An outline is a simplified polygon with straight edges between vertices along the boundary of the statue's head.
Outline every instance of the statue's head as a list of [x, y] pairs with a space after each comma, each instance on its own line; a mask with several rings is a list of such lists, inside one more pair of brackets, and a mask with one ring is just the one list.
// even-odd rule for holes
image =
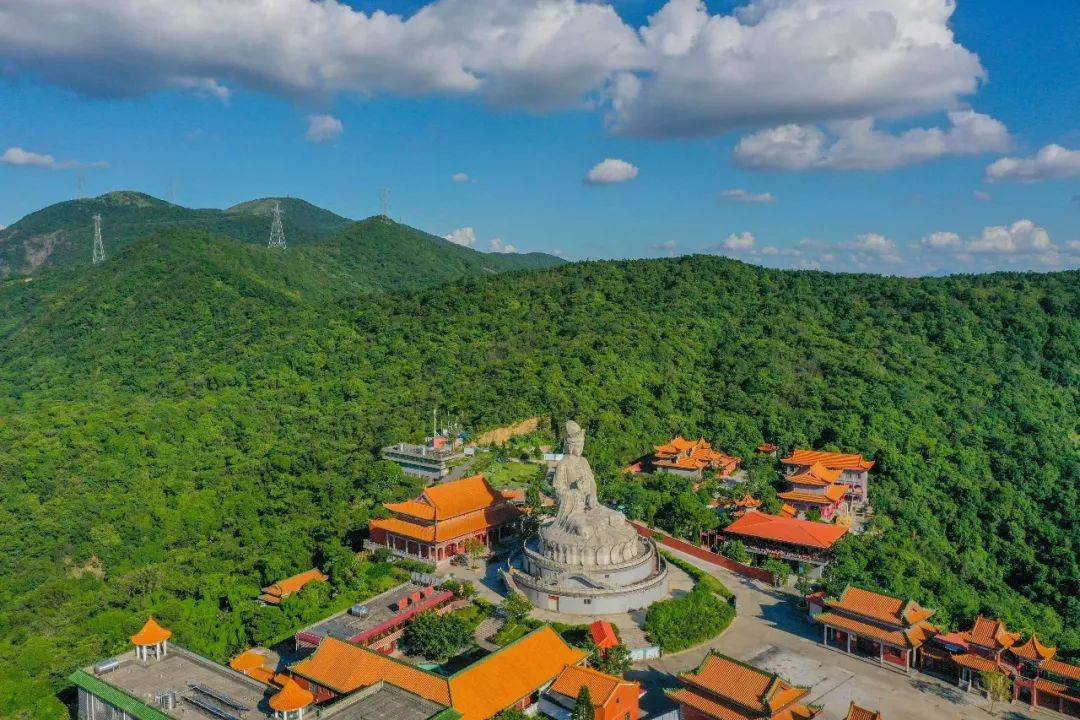
[[565, 424], [565, 432], [564, 449], [566, 453], [578, 456], [582, 455], [584, 447], [585, 437], [585, 432], [574, 420], [567, 420]]

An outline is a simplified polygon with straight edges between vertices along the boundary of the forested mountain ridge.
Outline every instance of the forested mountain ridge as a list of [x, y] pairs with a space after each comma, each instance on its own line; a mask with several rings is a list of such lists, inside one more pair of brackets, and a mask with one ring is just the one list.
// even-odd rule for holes
[[860, 451], [878, 462], [871, 476], [871, 498], [877, 513], [871, 532], [846, 545], [829, 579], [834, 586], [852, 580], [919, 599], [948, 628], [984, 611], [1070, 651], [1080, 649], [1078, 398], [1080, 371], [1080, 272], [908, 279], [767, 270], [716, 257], [574, 264], [528, 273], [468, 277], [431, 288], [342, 296], [325, 290], [325, 269], [227, 239], [177, 232], [147, 238], [86, 272], [49, 271], [32, 280], [0, 283], [0, 662], [18, 677], [45, 678], [59, 685], [70, 667], [110, 654], [151, 610], [194, 648], [222, 658], [265, 633], [252, 601], [259, 585], [356, 547], [373, 504], [411, 491], [375, 457], [382, 442], [422, 436], [433, 405], [478, 429], [542, 413], [579, 419], [589, 432], [587, 451], [606, 495], [618, 494], [640, 517], [674, 516], [678, 498], [648, 496], [623, 482], [617, 469], [670, 434], [704, 435], [726, 450], [750, 459], [761, 441]]
[[470, 274], [549, 266], [563, 262], [559, 258], [541, 253], [483, 253], [379, 216], [356, 222], [296, 198], [266, 198], [240, 203], [224, 210], [185, 208], [136, 191], [114, 191], [98, 197], [58, 203], [32, 213], [0, 231], [0, 278], [35, 274], [48, 267], [90, 264], [93, 214], [102, 215], [106, 254], [111, 256], [139, 238], [155, 233], [176, 230], [200, 231], [230, 237], [243, 242], [266, 245], [273, 205], [279, 203], [283, 212], [283, 225], [290, 250], [302, 251], [335, 277], [344, 291], [396, 287], [415, 288]]

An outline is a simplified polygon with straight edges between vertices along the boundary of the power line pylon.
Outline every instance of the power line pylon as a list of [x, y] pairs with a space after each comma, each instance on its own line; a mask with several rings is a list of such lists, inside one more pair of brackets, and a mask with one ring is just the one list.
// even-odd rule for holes
[[92, 264], [97, 264], [105, 260], [105, 253], [103, 243], [101, 228], [101, 221], [102, 219], [100, 213], [93, 215], [93, 227], [94, 231], [92, 253]]
[[391, 203], [391, 190], [385, 187], [380, 189], [380, 196], [381, 214], [388, 218], [390, 217]]
[[279, 201], [275, 201], [272, 211], [273, 216], [268, 247], [275, 248], [286, 248], [286, 244], [283, 227], [282, 218], [283, 212], [281, 209]]

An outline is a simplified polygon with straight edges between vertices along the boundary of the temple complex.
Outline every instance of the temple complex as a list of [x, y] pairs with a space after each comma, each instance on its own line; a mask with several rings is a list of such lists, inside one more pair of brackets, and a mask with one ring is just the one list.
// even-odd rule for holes
[[819, 715], [820, 709], [800, 702], [809, 694], [809, 689], [792, 685], [777, 676], [711, 650], [700, 665], [692, 671], [678, 676], [684, 686], [668, 694], [680, 707], [679, 720], [809, 720]]
[[676, 436], [666, 444], [655, 446], [651, 464], [655, 471], [672, 473], [687, 477], [700, 478], [707, 472], [714, 472], [721, 478], [731, 475], [738, 467], [741, 462], [740, 458], [727, 455], [713, 449], [710, 443], [701, 438], [696, 441], [688, 440], [680, 436]]
[[927, 621], [935, 613], [919, 606], [916, 602], [893, 597], [849, 585], [839, 598], [816, 597], [809, 602], [810, 616], [823, 627], [823, 644], [851, 653], [877, 659], [879, 663], [907, 670], [919, 663], [918, 650], [938, 629]]
[[779, 460], [784, 466], [784, 472], [790, 479], [794, 476], [814, 475], [820, 477], [821, 470], [838, 474], [828, 482], [840, 482], [846, 489], [843, 499], [855, 507], [863, 505], [868, 501], [868, 471], [874, 467], [874, 461], [864, 459], [861, 455], [822, 451], [795, 449], [790, 456]]
[[623, 612], [644, 607], [667, 595], [667, 566], [652, 540], [642, 537], [619, 511], [602, 506], [597, 499], [595, 479], [588, 462], [583, 456], [585, 433], [576, 423], [570, 420], [566, 424], [565, 455], [556, 466], [552, 483], [558, 499], [557, 515], [540, 528], [538, 535], [527, 542], [505, 576], [508, 585], [523, 592], [538, 608], [573, 614], [599, 614]]
[[488, 547], [516, 533], [516, 521], [523, 514], [504, 495], [492, 488], [482, 474], [427, 487], [415, 500], [383, 504], [392, 517], [369, 521], [369, 547], [386, 547], [396, 554], [435, 564], [445, 562], [457, 555], [466, 553], [470, 540], [475, 540]]

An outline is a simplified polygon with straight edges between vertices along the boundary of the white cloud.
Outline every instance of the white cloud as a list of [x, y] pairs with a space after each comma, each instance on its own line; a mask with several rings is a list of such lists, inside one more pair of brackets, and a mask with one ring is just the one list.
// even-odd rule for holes
[[539, 110], [586, 106], [604, 108], [608, 126], [619, 132], [650, 136], [714, 135], [735, 128], [823, 122], [869, 116], [896, 117], [956, 108], [961, 97], [974, 92], [985, 75], [977, 56], [957, 43], [948, 24], [956, 3], [941, 0], [756, 0], [730, 14], [710, 14], [702, 0], [669, 0], [640, 28], [625, 23], [611, 4], [582, 0], [433, 0], [408, 16], [356, 10], [341, 0], [248, 0], [240, 3], [217, 0], [117, 0], [73, 3], [68, 0], [0, 3], [0, 57], [7, 67], [94, 96], [128, 96], [175, 88], [204, 92], [227, 100], [230, 86], [296, 98], [325, 100], [334, 94], [420, 96], [465, 94], [493, 104]]
[[924, 237], [919, 241], [922, 247], [933, 250], [956, 250], [962, 248], [962, 242], [960, 237], [956, 232], [938, 231]]
[[453, 243], [467, 247], [472, 247], [478, 241], [473, 227], [468, 226], [459, 228], [444, 236], [445, 239]]
[[755, 237], [751, 232], [732, 233], [720, 244], [723, 249], [734, 252], [745, 252], [753, 249], [755, 244]]
[[732, 202], [748, 204], [753, 204], [772, 203], [776, 201], [775, 196], [771, 193], [767, 192], [763, 193], [753, 193], [739, 188], [725, 190], [720, 193], [721, 197]]
[[308, 127], [305, 135], [305, 139], [310, 142], [317, 143], [324, 143], [337, 139], [343, 132], [343, 125], [341, 121], [332, 115], [326, 114], [308, 116]]
[[977, 57], [956, 42], [948, 23], [956, 4], [939, 0], [757, 0], [737, 9], [733, 15], [710, 14], [701, 0], [670, 0], [641, 32], [651, 65], [648, 73], [625, 74], [612, 84], [612, 112], [608, 122], [625, 131], [642, 135], [687, 136], [715, 134], [736, 128], [875, 116], [897, 116], [955, 107], [958, 97], [974, 92], [985, 74]]
[[903, 258], [898, 254], [895, 243], [890, 239], [878, 233], [865, 233], [857, 236], [854, 240], [838, 244], [837, 248], [848, 251], [847, 257], [860, 269], [871, 267], [878, 261], [894, 264], [903, 263]]
[[1039, 150], [1035, 155], [1026, 158], [1006, 157], [998, 159], [986, 168], [985, 177], [988, 182], [1020, 182], [1027, 183], [1080, 176], [1080, 151], [1070, 150], [1055, 144], [1050, 144]]
[[983, 190], [977, 189], [972, 192], [974, 199], [984, 202], [991, 200], [992, 196], [987, 192]]
[[734, 151], [735, 162], [746, 167], [762, 169], [802, 170], [815, 168], [836, 169], [865, 169], [882, 170], [921, 163], [948, 155], [965, 155], [1007, 150], [1012, 142], [1005, 125], [989, 116], [969, 110], [948, 112], [949, 128], [912, 128], [896, 135], [875, 129], [873, 119], [868, 117], [857, 120], [830, 123], [831, 135], [816, 127], [790, 124], [759, 131], [741, 138]]
[[451, 181], [455, 183], [466, 183], [470, 182], [470, 177], [467, 173], [461, 172], [457, 172], [451, 176]]
[[493, 238], [489, 243], [489, 248], [491, 252], [498, 253], [516, 253], [520, 252], [518, 248], [511, 244], [505, 243], [499, 238]]
[[678, 242], [672, 238], [666, 241], [652, 245], [651, 248], [656, 251], [662, 252], [672, 258], [676, 253]]
[[1052, 249], [1050, 237], [1046, 230], [1036, 226], [1031, 220], [1021, 219], [1008, 226], [987, 226], [964, 246], [965, 252], [976, 253], [1015, 254], [1042, 253]]
[[626, 161], [619, 159], [608, 158], [599, 163], [589, 170], [584, 181], [589, 184], [600, 185], [615, 184], [629, 181], [637, 177], [639, 171], [637, 167]]
[[0, 157], [0, 162], [13, 166], [45, 168], [49, 169], [62, 170], [84, 168], [104, 168], [109, 166], [105, 161], [88, 162], [76, 161], [57, 161], [52, 154], [41, 154], [25, 150], [20, 147], [13, 146], [8, 148]]

